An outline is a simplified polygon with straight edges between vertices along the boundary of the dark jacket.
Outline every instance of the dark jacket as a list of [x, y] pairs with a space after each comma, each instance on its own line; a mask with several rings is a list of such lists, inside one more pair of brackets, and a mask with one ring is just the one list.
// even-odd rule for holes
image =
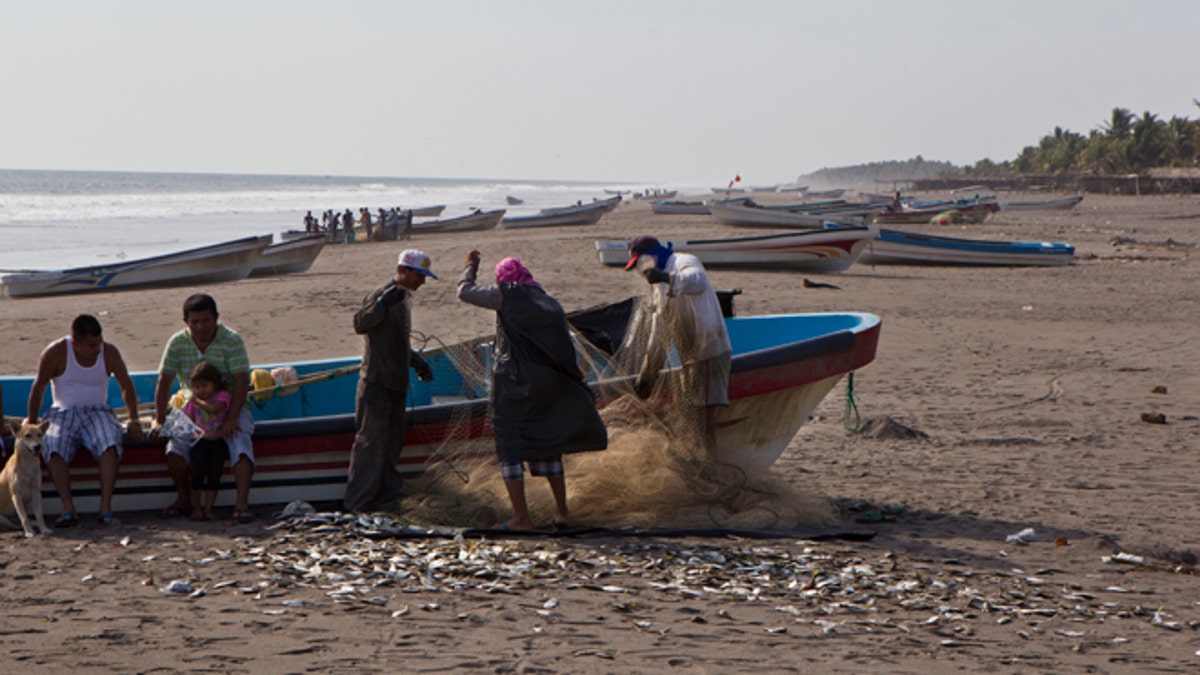
[[[411, 350], [410, 341], [411, 320], [410, 305], [411, 293], [391, 281], [371, 292], [363, 301], [362, 307], [354, 315], [354, 331], [366, 337], [360, 377], [364, 380], [398, 392], [407, 392], [408, 387]], [[385, 308], [380, 302], [381, 296], [394, 286], [402, 295], [402, 301]]]

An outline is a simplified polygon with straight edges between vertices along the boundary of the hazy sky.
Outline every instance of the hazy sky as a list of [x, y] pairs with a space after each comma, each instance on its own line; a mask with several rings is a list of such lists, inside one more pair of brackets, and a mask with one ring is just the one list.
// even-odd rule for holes
[[823, 167], [920, 156], [962, 164], [1011, 158], [1059, 125], [1084, 134], [1107, 120], [1114, 106], [1169, 117], [1200, 117], [1192, 98], [1200, 98], [1200, 3], [1196, 0], [974, 1], [734, 0], [632, 1], [286, 0], [0, 1], [0, 168], [20, 168], [646, 181], [664, 184], [721, 185], [738, 173], [751, 185], [781, 182]]

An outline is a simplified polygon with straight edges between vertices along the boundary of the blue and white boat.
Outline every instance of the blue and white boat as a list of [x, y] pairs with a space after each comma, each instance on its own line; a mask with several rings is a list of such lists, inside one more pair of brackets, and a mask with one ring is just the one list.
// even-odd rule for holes
[[[871, 314], [850, 312], [729, 317], [725, 321], [734, 352], [727, 392], [731, 404], [716, 411], [717, 460], [739, 467], [749, 477], [763, 474], [777, 460], [820, 402], [846, 374], [865, 366], [874, 359], [881, 326], [880, 318]], [[344, 491], [350, 452], [355, 436], [355, 396], [361, 359], [345, 358], [259, 366], [266, 369], [288, 366], [295, 368], [300, 382], [254, 392], [250, 408], [257, 422], [253, 435], [256, 463], [250, 498], [254, 504], [340, 500]], [[491, 336], [423, 353], [436, 375], [429, 383], [410, 378], [405, 447], [396, 467], [410, 476], [451, 457], [495, 458], [487, 388], [481, 380], [464, 376], [462, 371], [491, 372]], [[173, 501], [175, 490], [163, 458], [163, 448], [148, 443], [124, 448], [114, 502], [119, 510], [161, 509]], [[600, 352], [611, 353], [622, 342], [636, 303], [633, 298], [568, 316], [577, 331]], [[89, 453], [80, 453], [71, 472], [77, 508], [87, 511], [98, 507], [98, 468]], [[603, 362], [588, 374], [599, 408], [632, 394], [634, 375], [613, 375]], [[5, 415], [23, 418], [33, 376], [0, 377], [5, 395]], [[132, 373], [140, 401], [153, 401], [157, 372]], [[651, 401], [671, 409], [678, 405], [670, 388], [662, 387]], [[50, 513], [62, 507], [49, 480], [44, 481], [44, 495]], [[115, 407], [122, 405], [119, 388], [111, 381], [108, 402]], [[232, 490], [222, 490], [218, 505], [232, 504]], [[660, 378], [680, 367], [673, 356]]]
[[[1010, 266], [1058, 266], [1071, 264], [1074, 254], [1074, 246], [1058, 242], [1001, 241], [957, 238], [880, 228], [878, 234], [859, 255], [858, 260], [867, 264]], [[827, 224], [827, 228], [835, 229], [837, 225]]]

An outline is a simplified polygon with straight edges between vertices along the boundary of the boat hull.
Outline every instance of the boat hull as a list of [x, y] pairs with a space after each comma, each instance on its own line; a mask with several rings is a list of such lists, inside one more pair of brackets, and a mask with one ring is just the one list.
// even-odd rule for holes
[[[672, 242], [673, 250], [694, 255], [707, 267], [756, 268], [782, 268], [819, 273], [831, 273], [845, 270], [861, 255], [878, 233], [878, 228], [850, 227], [837, 229], [737, 238]], [[612, 266], [623, 266], [629, 261], [628, 242], [621, 240], [603, 240], [595, 242], [598, 257], [601, 263]]]
[[479, 231], [494, 229], [501, 220], [506, 212], [503, 208], [494, 210], [484, 211], [454, 218], [413, 223], [411, 232], [418, 233]]
[[607, 206], [602, 204], [579, 206], [569, 211], [557, 211], [552, 213], [528, 216], [521, 216], [504, 218], [501, 222], [502, 228], [509, 229], [543, 227], [575, 226], [592, 225], [600, 221], [609, 210]]
[[30, 297], [180, 285], [190, 285], [234, 281], [246, 278], [259, 263], [263, 251], [270, 245], [272, 236], [246, 238], [169, 254], [111, 265], [75, 268], [64, 270], [18, 272], [0, 275], [0, 284], [9, 297]]
[[327, 236], [320, 234], [311, 234], [305, 237], [289, 240], [274, 244], [262, 250], [260, 260], [250, 273], [249, 277], [260, 277], [307, 272], [321, 252], [327, 240]]
[[[729, 385], [730, 406], [717, 410], [717, 459], [739, 466], [751, 477], [766, 471], [778, 458], [819, 402], [845, 374], [869, 364], [874, 358], [881, 324], [877, 316], [855, 313], [733, 317], [726, 322], [734, 348]], [[251, 504], [276, 504], [295, 500], [318, 501], [342, 499], [354, 433], [354, 408], [358, 358], [292, 363], [302, 379], [316, 379], [297, 393], [279, 394], [250, 406], [257, 420], [253, 436], [257, 464], [250, 493]], [[442, 351], [425, 355], [436, 373], [431, 383], [412, 382], [405, 448], [397, 466], [402, 473], [414, 475], [450, 456], [495, 458], [486, 390], [466, 386]], [[176, 493], [165, 465], [163, 446], [148, 444], [126, 447], [120, 466], [113, 506], [119, 510], [162, 509], [173, 501]], [[87, 513], [98, 508], [99, 486], [97, 465], [88, 453], [79, 453], [72, 467], [73, 493], [77, 508]], [[592, 382], [600, 407], [631, 390], [633, 376]], [[20, 414], [18, 402], [27, 398], [32, 377], [2, 378], [10, 415]], [[153, 400], [156, 372], [133, 373], [140, 400]], [[232, 477], [226, 472], [217, 504], [225, 506], [233, 504]], [[43, 489], [48, 512], [62, 509], [48, 478]], [[479, 340], [460, 348], [490, 359], [490, 346]], [[110, 404], [120, 404], [120, 390], [110, 382]]]
[[878, 237], [868, 245], [858, 258], [862, 262], [868, 264], [953, 265], [976, 266], [1059, 266], [1071, 264], [1075, 248], [1062, 242], [1011, 242], [953, 238], [885, 229], [881, 228]]

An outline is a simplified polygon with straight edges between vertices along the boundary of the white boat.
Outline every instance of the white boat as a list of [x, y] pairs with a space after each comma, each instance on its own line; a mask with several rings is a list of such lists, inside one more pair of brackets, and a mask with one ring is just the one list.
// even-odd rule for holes
[[716, 221], [724, 225], [759, 227], [779, 227], [813, 229], [820, 229], [826, 221], [833, 219], [849, 224], [861, 224], [862, 216], [851, 213], [843, 213], [831, 214], [825, 211], [809, 212], [799, 212], [729, 203], [715, 203], [707, 205], [709, 212]]
[[439, 217], [445, 209], [445, 205], [432, 205], [434, 206], [429, 206], [406, 209], [398, 209], [401, 211], [411, 211], [414, 217]]
[[1047, 210], [1071, 210], [1083, 200], [1084, 195], [1074, 195], [1062, 198], [1038, 201], [1000, 202], [1000, 211], [1024, 211]]
[[[781, 268], [818, 273], [838, 272], [846, 269], [861, 255], [878, 233], [878, 227], [846, 227], [844, 228], [722, 239], [699, 239], [671, 243], [674, 251], [696, 255], [706, 267]], [[597, 240], [595, 245], [600, 263], [612, 266], [623, 266], [629, 261], [628, 242], [621, 240]]]
[[622, 200], [621, 194], [603, 199], [597, 199], [593, 198], [592, 202], [586, 204], [582, 202], [572, 205], [561, 207], [550, 207], [541, 209], [539, 213], [543, 215], [550, 215], [564, 213], [575, 212], [579, 210], [597, 206], [602, 207], [606, 212], [610, 212], [614, 210]]
[[9, 297], [27, 297], [162, 286], [202, 284], [245, 279], [259, 263], [262, 251], [272, 243], [271, 235], [245, 238], [158, 256], [113, 264], [57, 270], [37, 270], [19, 271], [0, 275], [0, 287]]
[[250, 273], [249, 277], [273, 276], [303, 272], [309, 269], [322, 250], [327, 241], [326, 235], [318, 233], [314, 234], [310, 233], [303, 237], [286, 240], [273, 244], [262, 250], [259, 261]]
[[609, 211], [605, 204], [592, 204], [557, 210], [553, 213], [504, 218], [501, 223], [505, 229], [543, 227], [587, 225], [596, 224]]
[[417, 222], [413, 223], [411, 229], [413, 233], [452, 232], [475, 231], [492, 229], [496, 227], [506, 212], [503, 208], [489, 211], [477, 211], [467, 215], [454, 218]]

